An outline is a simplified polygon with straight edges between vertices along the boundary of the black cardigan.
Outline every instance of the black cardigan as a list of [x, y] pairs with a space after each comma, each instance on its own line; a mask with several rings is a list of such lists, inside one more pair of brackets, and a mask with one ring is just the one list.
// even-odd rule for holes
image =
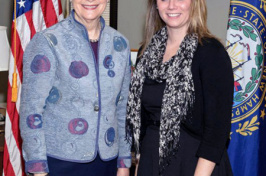
[[226, 143], [230, 136], [231, 120], [233, 100], [234, 82], [232, 67], [230, 59], [223, 45], [218, 41], [214, 39], [205, 39], [202, 45], [198, 45], [198, 47], [192, 62], [192, 73], [195, 90], [195, 104], [193, 114], [192, 122], [184, 122], [182, 126], [184, 130], [185, 130], [193, 136], [201, 140], [201, 142], [197, 154], [198, 156], [214, 162], [219, 163], [226, 147]]
[[[230, 59], [223, 45], [215, 39], [204, 39], [202, 45], [199, 44], [193, 59], [192, 62], [192, 77], [195, 89], [195, 101], [192, 119], [182, 123], [181, 127], [192, 136], [200, 140], [201, 143], [198, 149], [197, 156], [214, 162], [218, 164], [226, 148], [226, 143], [229, 138], [230, 132], [233, 97], [233, 89], [234, 82], [232, 68]], [[142, 132], [146, 128], [141, 128]]]

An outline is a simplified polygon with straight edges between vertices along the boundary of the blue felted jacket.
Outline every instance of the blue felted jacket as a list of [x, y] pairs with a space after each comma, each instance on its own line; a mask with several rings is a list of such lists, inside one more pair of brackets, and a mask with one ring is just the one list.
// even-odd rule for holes
[[126, 106], [129, 89], [130, 79], [130, 48], [127, 39], [118, 32], [110, 27], [105, 25], [103, 18], [101, 18], [101, 30], [98, 49], [98, 65], [96, 62], [87, 31], [83, 25], [76, 21], [73, 12], [69, 17], [55, 25], [35, 35], [25, 50], [23, 61], [23, 80], [21, 97], [20, 118], [20, 124], [21, 134], [23, 141], [23, 154], [26, 164], [26, 171], [33, 173], [49, 172], [47, 161], [47, 156], [67, 161], [83, 163], [93, 161], [98, 152], [102, 160], [107, 161], [118, 157], [118, 167], [130, 167], [131, 164], [130, 145], [125, 139], [125, 128]]

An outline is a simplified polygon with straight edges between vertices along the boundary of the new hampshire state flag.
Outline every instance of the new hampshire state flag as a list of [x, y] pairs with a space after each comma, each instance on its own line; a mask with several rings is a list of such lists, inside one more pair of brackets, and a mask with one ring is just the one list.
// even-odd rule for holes
[[266, 89], [266, 65], [265, 61], [266, 45], [266, 0], [231, 0], [230, 13], [228, 24], [226, 47], [231, 59], [234, 73], [234, 98], [232, 116], [232, 126], [230, 136], [229, 151], [228, 151], [234, 175], [235, 176], [266, 176], [266, 109], [266, 99], [265, 95]]

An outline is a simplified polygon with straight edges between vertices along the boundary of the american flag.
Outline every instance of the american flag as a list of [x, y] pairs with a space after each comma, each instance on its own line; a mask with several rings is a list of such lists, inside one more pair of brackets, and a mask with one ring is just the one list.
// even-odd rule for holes
[[[21, 148], [22, 140], [20, 136], [19, 125], [19, 116], [20, 98], [22, 78], [22, 62], [24, 50], [31, 39], [36, 33], [46, 28], [51, 26], [59, 21], [64, 18], [63, 17], [61, 4], [61, 0], [15, 0], [14, 2], [16, 6], [16, 24], [14, 19], [13, 22], [12, 27], [11, 46], [12, 54], [11, 54], [9, 70], [8, 87], [7, 104], [7, 108], [5, 130], [5, 143], [4, 147], [3, 170], [3, 176], [22, 176], [26, 175], [24, 171], [24, 164], [22, 156], [22, 150]], [[16, 103], [11, 102], [12, 92], [12, 74], [14, 71], [14, 58], [16, 58], [16, 71], [18, 74], [17, 82], [18, 90], [18, 98]], [[14, 35], [15, 23], [16, 25], [16, 42], [14, 42]], [[16, 52], [16, 57], [13, 56]]]

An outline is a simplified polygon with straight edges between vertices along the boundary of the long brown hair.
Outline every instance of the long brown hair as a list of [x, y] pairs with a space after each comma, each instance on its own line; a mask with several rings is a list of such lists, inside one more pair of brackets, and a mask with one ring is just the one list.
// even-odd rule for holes
[[[188, 34], [194, 33], [198, 33], [199, 43], [202, 44], [202, 38], [206, 37], [211, 38], [215, 38], [210, 32], [207, 26], [207, 11], [206, 0], [191, 0], [190, 18], [188, 30]], [[141, 48], [139, 56], [141, 56], [147, 47], [150, 42], [151, 39], [154, 34], [165, 25], [164, 21], [161, 19], [159, 13], [157, 9], [157, 0], [148, 0], [147, 12], [146, 15], [145, 36], [145, 37], [142, 43], [142, 48]]]

